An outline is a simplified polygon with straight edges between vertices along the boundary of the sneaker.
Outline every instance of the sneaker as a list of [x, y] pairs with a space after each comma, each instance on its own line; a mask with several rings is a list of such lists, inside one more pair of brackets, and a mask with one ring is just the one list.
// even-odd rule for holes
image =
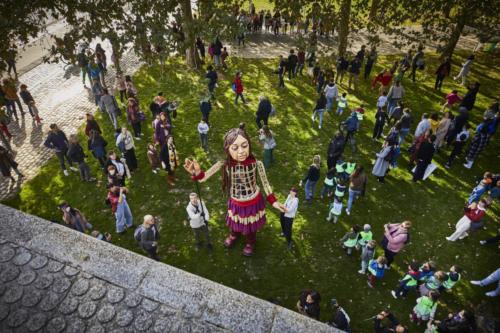
[[484, 240], [480, 240], [480, 244], [483, 245], [485, 245], [487, 242]]
[[464, 233], [459, 239], [461, 240], [467, 237], [468, 235], [468, 233]]
[[155, 169], [153, 169], [152, 172], [156, 174], [157, 174], [157, 170]]
[[313, 116], [311, 116], [312, 121], [314, 122], [315, 121], [315, 117]]
[[359, 270], [358, 273], [363, 275], [366, 273], [362, 270]]
[[141, 133], [140, 136], [144, 136], [144, 133]]
[[139, 137], [135, 137], [135, 141], [136, 140], [140, 141], [142, 139]]
[[479, 285], [481, 285], [479, 280], [472, 280], [469, 282], [473, 285], [481, 286]]
[[323, 128], [320, 126], [322, 125], [318, 126], [318, 130], [319, 129]]
[[450, 169], [451, 168], [451, 164], [450, 166], [447, 162], [444, 166], [446, 169]]
[[350, 215], [350, 211], [347, 209], [345, 210], [347, 215]]
[[393, 298], [397, 299], [398, 298], [395, 291], [393, 291], [395, 290], [391, 291], [391, 296], [392, 294]]
[[67, 170], [63, 170], [63, 172], [65, 176], [69, 176], [69, 174]]
[[487, 296], [492, 297], [496, 297], [497, 295], [495, 291], [491, 291], [484, 294]]
[[450, 238], [450, 237], [446, 237], [446, 240], [451, 241], [455, 241]]
[[76, 168], [71, 166], [70, 167], [69, 166], [70, 170], [77, 172], [80, 171]]

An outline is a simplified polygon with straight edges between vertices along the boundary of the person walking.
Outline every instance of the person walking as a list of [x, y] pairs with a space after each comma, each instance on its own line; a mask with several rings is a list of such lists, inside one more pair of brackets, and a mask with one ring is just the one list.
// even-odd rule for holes
[[118, 128], [118, 118], [121, 112], [118, 105], [117, 101], [114, 95], [109, 94], [108, 88], [104, 88], [103, 90], [103, 94], [101, 97], [101, 103], [103, 107], [104, 107], [115, 130]]
[[200, 137], [201, 146], [204, 151], [208, 153], [208, 136], [209, 126], [205, 119], [203, 117], [197, 127], [198, 132]]
[[404, 143], [405, 139], [409, 132], [413, 121], [413, 117], [411, 115], [411, 110], [408, 108], [403, 108], [403, 114], [400, 120], [401, 125], [401, 129], [399, 135], [399, 144], [400, 146]]
[[27, 88], [28, 88], [26, 84], [21, 84], [20, 87], [20, 92], [19, 94], [21, 98], [28, 108], [28, 110], [30, 114], [35, 120], [39, 121], [39, 117], [38, 119], [36, 119], [37, 115], [33, 110], [34, 102], [35, 102], [33, 97]]
[[312, 117], [312, 121], [315, 122], [317, 115], [319, 118], [319, 122], [318, 129], [322, 129], [323, 117], [327, 102], [326, 96], [325, 96], [324, 92], [321, 92], [319, 97], [316, 103], [316, 105], [314, 109]]
[[268, 169], [274, 161], [273, 151], [276, 146], [276, 141], [272, 132], [266, 124], [259, 131], [259, 140], [263, 146], [263, 163], [266, 169]]
[[9, 177], [12, 181], [16, 181], [15, 180], [11, 173], [11, 168], [17, 175], [19, 180], [25, 176], [18, 170], [18, 163], [16, 163], [13, 157], [9, 151], [5, 148], [1, 146], [0, 147], [0, 171], [4, 177]]
[[131, 97], [129, 99], [128, 97], [127, 114], [127, 119], [133, 128], [135, 140], [141, 140], [140, 138], [143, 134], [142, 135], [141, 122], [141, 113], [139, 109], [139, 105], [136, 99]]
[[472, 166], [475, 160], [484, 149], [488, 142], [488, 135], [487, 137], [488, 130], [486, 126], [485, 126], [480, 129], [480, 131], [476, 133], [471, 142], [466, 155], [466, 163], [464, 163], [464, 167], [468, 169], [472, 168]]
[[3, 83], [2, 89], [6, 104], [7, 110], [11, 116], [13, 113], [17, 121], [18, 117], [16, 109], [16, 103], [19, 108], [21, 116], [24, 117], [25, 112], [24, 111], [17, 92], [16, 82], [11, 78], [4, 78]]
[[158, 254], [158, 241], [160, 237], [158, 230], [155, 223], [155, 218], [151, 215], [145, 215], [143, 221], [142, 227], [140, 233], [140, 240], [139, 244], [141, 248], [147, 252], [149, 257], [154, 260], [160, 261]]
[[98, 106], [99, 109], [102, 113], [103, 109], [101, 102], [101, 98], [104, 93], [104, 89], [102, 85], [98, 79], [93, 79], [92, 82], [92, 93], [94, 97], [94, 101], [96, 106]]
[[122, 127], [121, 133], [117, 136], [116, 141], [116, 145], [119, 149], [124, 155], [127, 165], [131, 172], [137, 170], [137, 161], [135, 153], [135, 149], [134, 140], [132, 136], [126, 127]]
[[349, 73], [348, 88], [351, 89], [351, 85], [353, 82], [354, 86], [354, 90], [356, 89], [358, 82], [358, 76], [359, 76], [362, 64], [359, 58], [358, 57], [354, 57], [354, 59], [350, 62]]
[[297, 197], [297, 188], [292, 187], [286, 200], [283, 206], [284, 212], [281, 213], [280, 218], [281, 227], [282, 231], [282, 235], [286, 238], [288, 250], [292, 250], [292, 231], [293, 221], [297, 213], [299, 201]]
[[216, 87], [217, 87], [218, 76], [212, 65], [208, 65], [210, 66], [207, 66], [207, 73], [205, 74], [205, 78], [206, 78], [208, 82], [207, 81], [208, 90], [210, 98], [215, 100], [215, 96], [214, 92]]
[[385, 141], [380, 152], [376, 154], [377, 159], [376, 160], [374, 166], [372, 170], [372, 174], [377, 177], [378, 181], [381, 183], [385, 183], [385, 177], [388, 171], [392, 157], [395, 147], [394, 148], [395, 143], [390, 143], [387, 141]]
[[88, 165], [85, 161], [86, 156], [79, 142], [78, 136], [74, 134], [70, 136], [67, 154], [68, 159], [78, 164], [80, 173], [81, 180], [88, 182], [95, 181], [95, 178], [92, 177], [90, 173], [90, 169]]
[[444, 82], [445, 77], [449, 76], [451, 71], [451, 62], [449, 57], [446, 57], [442, 63], [440, 64], [435, 73], [436, 75], [436, 79], [434, 89], [440, 91], [442, 86], [443, 80]]
[[308, 172], [304, 178], [300, 183], [301, 184], [305, 181], [305, 193], [306, 203], [310, 204], [313, 198], [317, 181], [320, 179], [320, 165], [321, 159], [319, 155], [314, 155], [313, 159], [313, 163], [309, 166]]
[[233, 82], [233, 87], [232, 85], [233, 90], [235, 93], [235, 101], [234, 99], [235, 104], [238, 104], [238, 98], [242, 98], [241, 99], [244, 104], [247, 104], [243, 95], [244, 88], [243, 87], [242, 78], [241, 80], [242, 75], [241, 71], [237, 71], [235, 78]]
[[414, 84], [416, 81], [416, 70], [418, 69], [423, 70], [425, 66], [425, 61], [424, 56], [423, 47], [421, 44], [412, 60], [411, 69], [411, 74], [410, 76]]
[[402, 85], [400, 80], [396, 80], [389, 90], [387, 97], [388, 102], [387, 107], [387, 111], [390, 116], [393, 112], [393, 110], [397, 105], [404, 98], [405, 92], [404, 88]]
[[470, 283], [474, 285], [483, 287], [493, 283], [497, 282], [497, 286], [496, 290], [488, 292], [484, 295], [491, 297], [495, 297], [499, 295], [500, 295], [500, 268], [498, 268], [498, 269], [491, 273], [489, 276], [482, 280], [471, 280]]
[[189, 202], [186, 208], [187, 213], [189, 218], [189, 222], [195, 237], [195, 244], [197, 251], [201, 248], [203, 244], [201, 237], [204, 237], [209, 251], [213, 250], [213, 246], [211, 242], [208, 226], [209, 218], [209, 212], [204, 202], [200, 199], [196, 193], [191, 193], [189, 196]]
[[462, 128], [460, 132], [456, 135], [453, 148], [445, 165], [445, 168], [449, 169], [451, 166], [456, 157], [461, 154], [463, 148], [470, 135], [469, 130], [469, 125], [465, 124]]
[[384, 250], [384, 254], [387, 259], [387, 267], [390, 268], [395, 256], [402, 250], [409, 241], [410, 237], [409, 231], [412, 225], [411, 221], [403, 221], [405, 222], [394, 224], [384, 224], [384, 236], [381, 245]]
[[287, 60], [287, 64], [288, 68], [287, 67], [288, 73], [288, 77], [290, 81], [293, 78], [291, 77], [296, 77], [296, 73], [298, 60], [297, 54], [296, 56], [294, 49], [291, 49]]
[[463, 97], [461, 102], [460, 107], [465, 107], [469, 112], [473, 109], [480, 86], [480, 82], [476, 82], [471, 86], [470, 86], [467, 92], [464, 97]]
[[67, 160], [70, 169], [74, 171], [78, 171], [78, 169], [74, 168], [71, 161], [67, 155], [68, 149], [68, 140], [64, 132], [58, 128], [57, 124], [52, 124], [49, 126], [50, 130], [48, 136], [44, 143], [44, 146], [54, 151], [59, 160], [61, 169], [66, 177], [69, 175], [65, 165], [65, 159]]
[[367, 56], [367, 61], [365, 65], [364, 74], [364, 78], [365, 80], [368, 79], [372, 70], [373, 66], [375, 63], [377, 59], [378, 55], [375, 46], [373, 46]]
[[372, 135], [373, 140], [378, 140], [382, 135], [385, 124], [388, 120], [388, 116], [384, 108], [380, 107], [379, 107], [375, 115], [375, 123], [373, 133], [373, 137]]
[[448, 132], [450, 128], [452, 115], [450, 111], [446, 111], [448, 112], [445, 112], [439, 123], [436, 133], [436, 140], [434, 143], [436, 150], [439, 150], [444, 144], [444, 139]]
[[474, 55], [470, 55], [462, 65], [461, 69], [457, 76], [454, 77], [454, 80], [457, 81], [460, 79], [461, 79], [463, 87], [464, 86], [466, 86], [467, 81], [467, 77], [470, 71], [471, 66], [474, 59]]
[[262, 126], [262, 122], [266, 127], [268, 124], [268, 120], [270, 115], [272, 111], [272, 105], [268, 97], [263, 95], [262, 94], [259, 98], [259, 103], [258, 108], [256, 114], [256, 122], [259, 129], [261, 129], [263, 125]]
[[115, 84], [115, 91], [118, 91], [120, 95], [120, 100], [123, 104], [126, 96], [127, 87], [126, 86], [125, 79], [122, 72], [121, 71], [117, 71], [116, 73]]
[[125, 232], [127, 228], [133, 227], [133, 217], [129, 206], [126, 197], [128, 193], [128, 188], [122, 187], [115, 185], [113, 185], [109, 188], [107, 196], [107, 200], [111, 206], [111, 210], [115, 217], [116, 233], [121, 234]]
[[88, 137], [90, 137], [90, 133], [92, 130], [96, 131], [100, 134], [102, 134], [102, 132], [99, 125], [92, 114], [88, 113], [86, 115], [86, 120], [85, 135]]
[[327, 154], [327, 166], [328, 170], [329, 170], [335, 167], [337, 162], [341, 157], [343, 153], [346, 141], [343, 135], [340, 131], [337, 131], [334, 136], [331, 140], [328, 147]]
[[329, 81], [329, 83], [325, 86], [324, 91], [325, 96], [327, 101], [326, 106], [326, 111], [330, 112], [332, 110], [333, 106], [334, 100], [337, 100], [339, 96], [338, 89], [332, 77]]
[[414, 172], [413, 173], [413, 183], [423, 179], [427, 168], [432, 161], [433, 156], [436, 150], [434, 144], [436, 137], [435, 135], [430, 135], [421, 145], [416, 155], [417, 164]]
[[358, 165], [353, 173], [349, 177], [349, 194], [347, 206], [346, 211], [346, 215], [350, 215], [352, 208], [353, 203], [359, 196], [364, 195], [366, 189], [367, 181], [367, 177], [364, 171], [364, 167], [362, 165]]

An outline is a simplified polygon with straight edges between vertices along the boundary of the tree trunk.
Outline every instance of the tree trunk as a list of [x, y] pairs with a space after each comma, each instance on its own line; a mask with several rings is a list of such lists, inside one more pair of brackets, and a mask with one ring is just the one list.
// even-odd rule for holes
[[465, 26], [467, 21], [467, 15], [463, 9], [462, 10], [457, 18], [457, 22], [456, 22], [452, 32], [447, 41], [447, 42], [443, 48], [441, 55], [442, 60], [447, 57], [451, 59], [455, 48]]
[[120, 63], [121, 57], [122, 55], [119, 47], [116, 40], [110, 38], [110, 41], [112, 48], [113, 63], [114, 63], [116, 70], [116, 72], [121, 72], [121, 67]]
[[194, 68], [199, 68], [200, 64], [199, 58], [195, 46], [195, 37], [193, 27], [193, 18], [191, 4], [191, 0], [182, 0], [181, 4], [183, 16], [183, 20], [182, 25], [185, 36], [185, 40], [186, 52], [185, 50], [186, 58], [186, 63], [189, 67]]
[[344, 56], [346, 52], [349, 32], [351, 5], [351, 0], [342, 0], [340, 11], [340, 22], [338, 31], [339, 37], [339, 41], [338, 50], [339, 56]]
[[380, 0], [372, 0], [369, 16], [369, 21], [374, 23], [377, 22], [377, 18], [378, 10], [380, 6]]

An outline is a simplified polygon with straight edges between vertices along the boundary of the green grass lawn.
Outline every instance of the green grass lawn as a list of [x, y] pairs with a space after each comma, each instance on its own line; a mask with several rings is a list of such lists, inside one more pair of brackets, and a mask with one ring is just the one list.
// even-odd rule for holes
[[[333, 114], [326, 114], [323, 130], [311, 125], [310, 117], [316, 98], [315, 91], [306, 77], [286, 82], [286, 90], [277, 90], [276, 61], [266, 60], [231, 59], [229, 71], [219, 73], [220, 83], [216, 92], [218, 99], [210, 118], [209, 153], [205, 154], [200, 148], [196, 127], [200, 118], [199, 97], [206, 90], [202, 72], [190, 72], [178, 59], [171, 59], [164, 78], [160, 78], [159, 69], [143, 67], [134, 77], [142, 107], [148, 115], [144, 140], [136, 142], [140, 168], [128, 183], [130, 191], [129, 202], [137, 224], [146, 213], [161, 217], [162, 222], [160, 252], [163, 262], [264, 299], [277, 299], [283, 306], [293, 309], [301, 290], [308, 287], [317, 289], [322, 295], [322, 320], [330, 319], [328, 300], [336, 297], [350, 315], [355, 332], [371, 332], [372, 322], [362, 321], [389, 305], [404, 323], [408, 323], [408, 315], [415, 302], [415, 293], [406, 300], [394, 300], [389, 293], [404, 272], [408, 261], [434, 259], [444, 271], [454, 264], [464, 267], [463, 279], [452, 292], [441, 297], [437, 318], [468, 304], [478, 304], [485, 299], [486, 288], [472, 287], [466, 280], [480, 278], [498, 267], [498, 247], [480, 247], [479, 240], [495, 234], [498, 227], [498, 202], [488, 212], [486, 228], [457, 243], [449, 243], [443, 238], [451, 233], [448, 223], [455, 224], [462, 215], [462, 207], [478, 176], [487, 170], [498, 171], [500, 145], [493, 139], [471, 170], [464, 169], [460, 158], [450, 171], [443, 167], [449, 152], [446, 148], [434, 157], [439, 168], [426, 182], [414, 184], [406, 168], [408, 157], [405, 144], [399, 163], [400, 167], [389, 174], [385, 185], [380, 185], [370, 173], [375, 152], [379, 151], [381, 142], [374, 143], [371, 139], [377, 94], [369, 88], [369, 82], [362, 82], [357, 91], [348, 93], [349, 106], [356, 107], [361, 103], [367, 105], [367, 115], [357, 136], [358, 153], [354, 154], [346, 147], [346, 159], [363, 164], [370, 175], [366, 196], [355, 203], [351, 216], [342, 215], [337, 225], [326, 223], [327, 201], [316, 198], [311, 206], [300, 205], [293, 232], [296, 246], [292, 252], [287, 251], [285, 241], [280, 237], [279, 214], [268, 205], [268, 223], [259, 234], [255, 255], [251, 258], [242, 257], [243, 242], [228, 251], [221, 246], [228, 231], [223, 221], [227, 201], [222, 195], [220, 174], [202, 185], [202, 194], [211, 213], [211, 231], [215, 249], [213, 254], [195, 251], [192, 234], [186, 220], [185, 206], [195, 186], [182, 168], [176, 173], [179, 180], [173, 189], [166, 183], [166, 173], [153, 174], [146, 159], [146, 138], [151, 137], [149, 101], [159, 90], [181, 102], [174, 133], [180, 158], [196, 157], [205, 169], [222, 156], [222, 137], [226, 131], [244, 120], [252, 137], [255, 156], [261, 158], [262, 150], [257, 140], [257, 129], [254, 119], [259, 94], [266, 93], [276, 107], [277, 115], [269, 123], [276, 136], [275, 163], [267, 172], [275, 193], [283, 202], [291, 186], [296, 186], [305, 173], [315, 153], [325, 158], [328, 143], [339, 124], [350, 112], [345, 112], [341, 119]], [[47, 219], [62, 219], [55, 206], [64, 199], [85, 213], [96, 229], [113, 234], [113, 243], [140, 253], [130, 231], [124, 235], [115, 235], [114, 217], [104, 202], [106, 195], [105, 178], [99, 171], [97, 162], [89, 156], [92, 171], [98, 178], [98, 184], [81, 183], [76, 172], [65, 178], [60, 171], [56, 157], [52, 159], [33, 180], [25, 184], [18, 195], [3, 203]], [[407, 219], [413, 221], [411, 243], [396, 259], [394, 267], [375, 289], [368, 288], [365, 278], [358, 274], [359, 264], [358, 252], [348, 258], [339, 246], [339, 240], [353, 224], [371, 223], [376, 241], [381, 241], [383, 224], [399, 222]], [[445, 93], [456, 87], [464, 95], [464, 88], [447, 79], [442, 94], [433, 90], [437, 59], [428, 54], [426, 74], [418, 73], [419, 84], [414, 85], [405, 77], [406, 101], [413, 110], [416, 123], [423, 112], [439, 111]], [[495, 64], [490, 56], [478, 55], [472, 69], [472, 79], [478, 79], [482, 85], [472, 116], [473, 124], [478, 123], [484, 110], [498, 91], [500, 73], [490, 68], [499, 68], [498, 57]], [[231, 88], [232, 76], [237, 69], [242, 69], [248, 106], [234, 106]], [[99, 120], [106, 133], [105, 138], [112, 144], [112, 129], [106, 116]], [[380, 58], [374, 73], [392, 61], [394, 56]], [[453, 73], [457, 72], [465, 53], [454, 57]], [[498, 301], [486, 300], [493, 307], [500, 308]], [[326, 162], [322, 162], [322, 180], [325, 174]], [[339, 90], [346, 91], [345, 81]], [[304, 199], [302, 188], [298, 198]]]

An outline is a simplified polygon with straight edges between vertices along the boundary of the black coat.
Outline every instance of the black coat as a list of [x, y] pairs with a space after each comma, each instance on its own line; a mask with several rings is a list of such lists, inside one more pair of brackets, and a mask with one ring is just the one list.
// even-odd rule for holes
[[267, 119], [269, 116], [272, 110], [272, 106], [269, 100], [267, 99], [263, 99], [263, 100], [259, 102], [258, 109], [256, 113], [256, 115], [258, 118]]
[[11, 168], [17, 168], [18, 165], [14, 160], [8, 151], [4, 149], [3, 148], [0, 152], [0, 172], [1, 172], [3, 176], [7, 177], [11, 176], [10, 172]]
[[336, 137], [332, 139], [329, 145], [327, 153], [328, 157], [337, 157], [341, 155], [342, 155], [344, 147], [345, 140], [343, 136], [339, 136], [341, 137]]
[[155, 225], [154, 225], [149, 228], [145, 228], [143, 232], [142, 230], [141, 237], [140, 245], [144, 250], [149, 251], [153, 250], [157, 247], [153, 246], [153, 242], [154, 242], [158, 241], [159, 237], [159, 233]]
[[417, 159], [422, 160], [427, 163], [429, 163], [432, 161], [433, 155], [435, 151], [435, 148], [433, 144], [427, 141], [423, 142], [419, 149], [417, 153]]
[[78, 143], [76, 144], [70, 144], [67, 153], [67, 157], [68, 157], [70, 161], [78, 163], [83, 163], [86, 156], [84, 152], [82, 147]]

